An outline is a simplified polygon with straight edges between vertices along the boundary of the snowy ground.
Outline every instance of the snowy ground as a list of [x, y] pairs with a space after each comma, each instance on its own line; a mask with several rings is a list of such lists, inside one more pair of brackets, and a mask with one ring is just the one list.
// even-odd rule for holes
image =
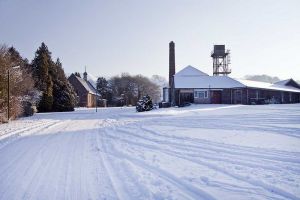
[[19, 199], [171, 199], [294, 199], [300, 199], [300, 104], [292, 105], [234, 106], [220, 105], [203, 105], [180, 108], [161, 109], [143, 113], [135, 113], [134, 108], [117, 108], [99, 109], [97, 113], [92, 109], [80, 109], [75, 112], [38, 114], [32, 117], [23, 119], [0, 125], [0, 199], [6, 200]]

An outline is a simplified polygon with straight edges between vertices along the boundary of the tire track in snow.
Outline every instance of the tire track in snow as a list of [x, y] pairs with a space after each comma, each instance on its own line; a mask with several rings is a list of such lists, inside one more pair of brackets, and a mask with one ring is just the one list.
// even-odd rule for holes
[[[187, 195], [194, 199], [214, 200], [215, 198], [208, 193], [178, 178], [170, 173], [166, 171], [152, 166], [142, 161], [135, 158], [130, 157], [127, 155], [120, 152], [121, 151], [114, 150], [114, 152], [110, 152], [110, 155], [114, 156], [117, 159], [125, 159], [129, 162], [143, 169], [145, 169], [154, 174], [162, 178], [166, 181], [170, 183], [179, 189]], [[106, 141], [101, 140], [104, 147], [108, 142], [110, 140], [112, 140], [106, 136], [106, 131], [108, 130], [105, 130], [104, 134], [101, 135], [106, 138]], [[124, 196], [120, 195], [123, 197], [120, 199], [131, 199], [129, 198], [123, 198]], [[107, 153], [107, 149], [105, 149], [106, 155]], [[114, 149], [111, 146], [110, 150]]]
[[[49, 195], [55, 195], [56, 191], [53, 187], [56, 185], [50, 185], [52, 190], [52, 194], [48, 194], [43, 190], [49, 190], [49, 184], [47, 188], [44, 186], [55, 177], [51, 176], [49, 178], [49, 173], [57, 168], [57, 160], [60, 156], [63, 151], [64, 146], [59, 145], [62, 138], [61, 137], [60, 133], [64, 132], [68, 127], [71, 122], [72, 121], [69, 120], [56, 124], [61, 126], [59, 131], [54, 133], [48, 134], [51, 129], [43, 130], [43, 132], [47, 134], [43, 135], [39, 135], [36, 137], [40, 137], [45, 140], [42, 145], [37, 148], [35, 144], [33, 148], [28, 147], [31, 149], [36, 150], [34, 162], [28, 166], [28, 175], [32, 175], [27, 179], [31, 180], [27, 182], [23, 186], [25, 193], [21, 199], [49, 199]], [[68, 139], [64, 134], [64, 139]], [[32, 167], [33, 164], [37, 167]], [[28, 158], [31, 160], [33, 158]]]
[[[104, 132], [102, 132], [100, 138], [101, 136], [101, 139], [96, 138], [97, 142], [98, 144], [97, 146], [102, 150], [100, 154], [101, 159], [104, 167], [104, 169], [107, 173], [109, 177], [111, 184], [113, 188], [112, 188], [116, 195], [117, 195], [118, 199], [130, 199], [127, 192], [123, 191], [122, 183], [118, 180], [118, 178], [113, 171], [113, 167], [109, 160], [107, 150], [105, 144], [107, 141], [103, 141], [107, 138], [104, 138]], [[101, 141], [99, 142], [98, 142], [99, 140]], [[99, 130], [100, 132], [100, 129]]]
[[[127, 135], [136, 137], [147, 142], [152, 142], [155, 144], [164, 145], [172, 147], [174, 154], [183, 152], [177, 151], [179, 149], [187, 153], [191, 158], [199, 156], [206, 159], [222, 161], [240, 165], [248, 167], [257, 168], [262, 168], [267, 170], [278, 171], [282, 171], [282, 168], [278, 167], [277, 165], [282, 163], [280, 160], [273, 162], [275, 160], [268, 159], [267, 162], [272, 162], [268, 166], [258, 163], [258, 159], [252, 156], [250, 159], [244, 155], [241, 158], [234, 153], [230, 154], [231, 151], [226, 150], [226, 155], [224, 155], [223, 151], [218, 150], [214, 150], [214, 148], [207, 145], [203, 145], [200, 141], [197, 145], [191, 145], [190, 143], [185, 145], [181, 143], [175, 142], [168, 140], [162, 140], [150, 138], [145, 135], [142, 136], [138, 134], [119, 128], [118, 130]], [[295, 163], [293, 167], [291, 164], [288, 167], [290, 171], [298, 175], [300, 171], [299, 167], [299, 163]], [[148, 146], [149, 144], [143, 142], [143, 145]], [[265, 158], [262, 158], [264, 162], [266, 162]], [[198, 152], [196, 154], [190, 152]], [[222, 152], [222, 154], [219, 153]], [[198, 154], [201, 153], [201, 155]]]
[[[38, 133], [40, 131], [45, 129], [49, 129], [53, 127], [61, 124], [63, 122], [47, 122], [49, 123], [44, 123], [41, 125], [39, 125], [27, 128], [22, 129], [8, 134], [9, 135], [4, 135], [4, 137], [0, 138], [0, 149], [13, 142], [23, 137], [25, 137], [28, 135], [34, 135]], [[23, 133], [25, 134], [22, 134]]]
[[[166, 140], [171, 144], [170, 140], [176, 140], [176, 141], [172, 141], [175, 145], [180, 146], [183, 144], [178, 142], [177, 141], [182, 141], [182, 140], [190, 142], [188, 148], [193, 148], [200, 149], [205, 148], [209, 150], [219, 153], [218, 152], [226, 153], [231, 155], [234, 154], [240, 156], [248, 156], [256, 158], [259, 157], [265, 159], [273, 160], [277, 160], [281, 162], [300, 163], [300, 158], [299, 160], [300, 153], [283, 152], [274, 150], [273, 152], [271, 152], [265, 149], [260, 151], [256, 148], [256, 151], [252, 151], [253, 148], [247, 147], [242, 148], [238, 146], [233, 145], [229, 145], [218, 143], [213, 143], [206, 140], [204, 140], [196, 138], [179, 137], [175, 136], [170, 136], [164, 135], [154, 131], [147, 129], [140, 125], [140, 129], [153, 135], [157, 137], [161, 137], [166, 138]], [[232, 149], [234, 147], [235, 151], [229, 151], [228, 148]], [[200, 143], [203, 146], [199, 146]], [[259, 154], [256, 152], [260, 152]], [[276, 152], [275, 154], [274, 151]]]
[[[49, 190], [50, 188], [45, 189], [45, 185], [48, 185], [47, 181], [52, 180], [50, 179], [54, 177], [49, 177], [49, 173], [57, 167], [57, 160], [62, 151], [62, 147], [53, 148], [51, 147], [57, 139], [56, 136], [52, 135], [45, 146], [43, 147], [39, 153], [40, 154], [46, 154], [47, 156], [47, 161], [43, 160], [42, 160], [36, 163], [39, 167], [32, 173], [35, 174], [31, 177], [31, 181], [25, 186], [25, 190], [26, 192], [22, 198], [23, 199], [49, 199], [49, 195], [54, 195], [55, 197], [56, 190], [53, 189], [55, 188], [51, 188], [51, 194], [47, 194], [44, 190]], [[51, 148], [51, 154], [47, 153], [46, 153], [49, 148]]]
[[[163, 126], [171, 126], [180, 128], [184, 127], [188, 128], [213, 129], [238, 130], [242, 129], [250, 131], [258, 131], [256, 130], [267, 132], [271, 132], [275, 134], [282, 135], [290, 136], [291, 137], [300, 138], [300, 135], [296, 133], [299, 128], [292, 128], [276, 126], [276, 125], [285, 123], [286, 122], [291, 123], [292, 120], [294, 124], [299, 124], [300, 122], [299, 118], [297, 114], [293, 117], [284, 118], [283, 113], [278, 113], [277, 116], [279, 115], [283, 117], [268, 119], [270, 115], [264, 114], [258, 114], [248, 116], [244, 114], [234, 115], [235, 116], [229, 115], [205, 116], [206, 117], [200, 116], [195, 117], [193, 116], [189, 116], [189, 122], [187, 126], [185, 118], [180, 119], [176, 119], [178, 123], [173, 125], [173, 121], [169, 120], [165, 120]], [[215, 123], [222, 117], [222, 124]], [[236, 123], [232, 124], [233, 120]], [[242, 120], [236, 120], [238, 119], [244, 119]], [[201, 123], [198, 122], [201, 121]]]
[[[2, 149], [0, 151], [7, 151], [12, 147], [15, 152], [13, 154], [15, 159], [3, 159], [10, 162], [4, 162], [4, 170], [2, 164], [2, 168], [0, 180], [4, 182], [11, 182], [16, 181], [12, 184], [5, 184], [6, 188], [13, 184], [19, 186], [21, 190], [16, 194], [20, 195], [15, 199], [24, 199], [33, 198], [34, 195], [41, 194], [38, 190], [40, 186], [47, 183], [47, 181], [40, 181], [45, 178], [49, 177], [47, 173], [52, 169], [56, 167], [53, 162], [57, 157], [59, 155], [58, 150], [62, 148], [59, 145], [60, 137], [59, 139], [60, 133], [64, 132], [69, 127], [71, 120], [68, 120], [57, 123], [51, 123], [45, 127], [43, 126], [30, 132], [31, 136], [21, 137], [15, 141], [6, 146]], [[26, 179], [20, 183], [16, 180], [16, 175], [26, 177]], [[14, 196], [13, 194], [9, 194], [5, 191], [14, 191], [10, 189], [3, 191], [5, 192], [0, 192], [0, 194], [10, 197]], [[59, 131], [53, 130], [55, 131], [54, 135], [52, 132], [54, 127], [58, 128], [56, 127], [61, 126]], [[44, 154], [50, 150], [55, 152], [50, 152], [53, 154], [46, 153], [51, 157], [45, 157]], [[54, 144], [60, 148], [51, 148], [49, 147]], [[15, 147], [20, 147], [17, 149], [13, 148]], [[18, 165], [14, 163], [22, 163]], [[11, 174], [7, 177], [6, 174]], [[35, 134], [40, 133], [39, 136]], [[1, 200], [3, 196], [0, 195]], [[4, 176], [6, 181], [3, 180]], [[21, 191], [25, 192], [21, 194]]]
[[[0, 179], [3, 184], [6, 183], [11, 183], [4, 185], [6, 189], [0, 193], [1, 194], [0, 199], [6, 199], [8, 198], [3, 198], [7, 193], [5, 192], [9, 191], [13, 191], [11, 189], [7, 189], [11, 187], [10, 185], [16, 185], [15, 183], [13, 184], [12, 183], [16, 177], [14, 176], [18, 175], [21, 177], [22, 175], [26, 176], [31, 175], [30, 179], [31, 179], [30, 183], [25, 184], [27, 183], [23, 182], [21, 186], [27, 188], [27, 186], [25, 185], [32, 183], [34, 178], [42, 167], [42, 165], [41, 160], [37, 159], [36, 158], [34, 163], [28, 163], [27, 159], [28, 160], [32, 160], [32, 155], [38, 156], [42, 150], [46, 147], [48, 142], [52, 136], [53, 135], [48, 135], [41, 139], [43, 140], [35, 144], [33, 149], [32, 143], [27, 142], [27, 138], [22, 139], [24, 140], [17, 140], [18, 144], [14, 143], [13, 145], [19, 145], [20, 143], [24, 143], [26, 144], [22, 144], [21, 149], [22, 151], [17, 152], [17, 154], [15, 154], [15, 159], [11, 160], [11, 162], [5, 163], [1, 166], [6, 166], [3, 171], [0, 172], [1, 176]], [[16, 162], [26, 164], [24, 165], [16, 165]], [[4, 188], [0, 187], [0, 191]], [[22, 197], [26, 198], [25, 199], [28, 197], [24, 196]], [[12, 197], [12, 194], [8, 195]], [[26, 181], [28, 181], [27, 178]], [[21, 199], [21, 197], [18, 198]], [[25, 174], [20, 174], [23, 173]]]
[[[16, 134], [22, 133], [27, 131], [33, 129], [43, 126], [47, 126], [49, 124], [54, 123], [50, 121], [49, 122], [39, 121], [41, 122], [32, 123], [31, 126], [28, 127], [27, 124], [22, 124], [27, 127], [22, 128], [18, 127], [16, 127], [15, 130], [10, 131], [0, 135], [1, 139], [2, 138], [8, 135], [9, 136]], [[21, 123], [23, 121], [16, 121], [17, 124], [17, 122]]]
[[118, 199], [116, 195], [117, 195], [114, 189], [112, 184], [108, 173], [107, 172], [102, 159], [102, 153], [101, 147], [98, 140], [99, 134], [99, 128], [96, 133], [91, 134], [90, 141], [90, 151], [91, 153], [90, 164], [87, 165], [92, 167], [93, 183], [90, 183], [91, 187], [93, 187], [97, 190], [99, 194], [95, 195], [95, 197], [91, 199]]
[[123, 126], [129, 122], [127, 120], [123, 121], [117, 121], [109, 118], [101, 121], [99, 123], [97, 143], [98, 149], [101, 155], [100, 156], [106, 172], [109, 174], [110, 182], [112, 183], [113, 189], [117, 195], [119, 199], [149, 199], [150, 194], [148, 190], [142, 185], [138, 182], [136, 177], [133, 176], [134, 172], [130, 169], [128, 165], [129, 163], [123, 159], [112, 159], [112, 155], [108, 151], [112, 148], [111, 144], [106, 136], [106, 131], [109, 127], [110, 130], [115, 130], [115, 127]]
[[[286, 198], [298, 200], [299, 198], [294, 195], [279, 188], [268, 184], [263, 182], [259, 180], [256, 180], [252, 178], [239, 175], [231, 172], [216, 165], [204, 161], [201, 159], [200, 161], [199, 159], [195, 160], [195, 157], [193, 157], [189, 158], [184, 155], [180, 154], [180, 152], [175, 152], [168, 150], [160, 148], [158, 146], [152, 145], [140, 144], [137, 142], [126, 141], [130, 144], [134, 144], [143, 148], [147, 148], [152, 151], [162, 152], [170, 156], [175, 157], [192, 162], [196, 164], [200, 164], [201, 165], [209, 168], [227, 175], [238, 180], [249, 184], [254, 186], [258, 186], [270, 192], [270, 193], [274, 193], [280, 196], [282, 196]], [[136, 136], [135, 134], [128, 132], [127, 133], [128, 135], [132, 135]], [[118, 139], [124, 141], [125, 140], [117, 137], [114, 137], [114, 139]], [[122, 154], [122, 155], [128, 158], [127, 154], [126, 156]], [[214, 158], [210, 159], [214, 161]], [[158, 150], [154, 150], [157, 149], [158, 148]], [[121, 131], [124, 132], [126, 131]]]
[[114, 191], [116, 191], [119, 199], [150, 199], [150, 195], [148, 190], [142, 185], [138, 182], [136, 177], [134, 177], [134, 173], [130, 168], [128, 164], [131, 164], [122, 158], [116, 157], [115, 157], [106, 150], [112, 148], [106, 137], [105, 136], [104, 138], [102, 134], [102, 139], [100, 140], [102, 152], [101, 153], [106, 155], [104, 160], [106, 171], [108, 171], [109, 176], [113, 183], [114, 187]]
[[[272, 165], [267, 166], [257, 163], [257, 160], [251, 160], [252, 162], [239, 161], [238, 158], [226, 157], [223, 156], [225, 155], [219, 155], [221, 156], [215, 155], [207, 154], [207, 152], [203, 152], [197, 151], [197, 153], [191, 153], [196, 151], [187, 150], [185, 147], [174, 146], [174, 148], [172, 148], [173, 150], [161, 148], [161, 145], [173, 146], [174, 145], [171, 145], [166, 142], [155, 142], [150, 140], [144, 139], [146, 138], [135, 134], [122, 130], [119, 129], [120, 132], [128, 135], [129, 136], [133, 136], [139, 139], [140, 139], [140, 141], [139, 142], [135, 142], [131, 140], [117, 137], [112, 135], [108, 135], [113, 139], [116, 139], [124, 142], [130, 144], [141, 147], [145, 147], [150, 150], [154, 149], [167, 150], [175, 155], [178, 154], [188, 156], [191, 158], [199, 158], [214, 161], [221, 161], [223, 162], [246, 167], [259, 168], [267, 170], [271, 170], [275, 172], [282, 171], [282, 168]], [[149, 141], [154, 143], [155, 144], [144, 143]], [[180, 151], [177, 150], [179, 149], [185, 151], [184, 153]], [[142, 141], [141, 140], [142, 140], [146, 141], [144, 142], [140, 142]], [[245, 160], [247, 160], [246, 157]]]
[[31, 182], [24, 188], [27, 188], [24, 198], [41, 199], [83, 199], [89, 196], [90, 188], [88, 188], [89, 178], [89, 170], [84, 166], [88, 148], [87, 139], [90, 135], [87, 133], [67, 133], [67, 130], [71, 127], [78, 125], [75, 118], [75, 121], [69, 120], [65, 121], [55, 132], [48, 135], [51, 138], [44, 147], [39, 154], [43, 163], [39, 163], [40, 168], [35, 170], [35, 175], [31, 178]]
[[[5, 145], [1, 145], [0, 148], [0, 155], [2, 150], [9, 145], [18, 145], [17, 143], [23, 143], [25, 142], [26, 147], [22, 147], [22, 149], [26, 149], [30, 150], [31, 148], [31, 147], [30, 143], [26, 143], [26, 142], [31, 139], [27, 137], [14, 137], [14, 138], [8, 141]], [[14, 163], [22, 158], [23, 158], [24, 154], [29, 154], [28, 151], [20, 151], [22, 152], [16, 151], [16, 153], [13, 159], [9, 159], [4, 165], [8, 165], [8, 167], [3, 169], [4, 174], [6, 174]], [[61, 124], [62, 123], [49, 123], [44, 126], [40, 126], [36, 128], [31, 130], [31, 136], [35, 135], [36, 134], [41, 131], [43, 132], [45, 131], [49, 131], [49, 129]], [[47, 140], [46, 141], [42, 143], [38, 146], [41, 147], [46, 146]], [[41, 150], [41, 148], [37, 148], [40, 150], [38, 152], [42, 151]], [[49, 135], [45, 136], [48, 137], [45, 139], [49, 138]], [[47, 130], [45, 130], [46, 128]], [[35, 153], [34, 155], [36, 155]]]

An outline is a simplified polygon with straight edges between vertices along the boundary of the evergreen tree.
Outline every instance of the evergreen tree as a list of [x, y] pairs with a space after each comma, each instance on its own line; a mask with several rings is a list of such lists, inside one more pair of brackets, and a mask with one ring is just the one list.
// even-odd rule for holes
[[43, 42], [36, 52], [34, 60], [32, 62], [32, 68], [36, 86], [42, 93], [42, 97], [39, 103], [38, 108], [38, 112], [63, 111], [73, 111], [76, 103], [76, 95], [73, 88], [66, 78], [62, 65], [59, 59], [54, 63], [51, 57], [51, 53], [46, 46]]
[[10, 62], [11, 60], [12, 65], [16, 66], [18, 65], [22, 67], [24, 66], [22, 65], [25, 65], [26, 60], [23, 59], [18, 51], [13, 47], [13, 46], [9, 48], [8, 51], [10, 58]]
[[76, 103], [76, 95], [74, 90], [70, 83], [68, 81], [66, 77], [61, 63], [59, 59], [58, 58], [54, 66], [54, 70], [52, 71], [56, 72], [52, 75], [52, 72], [51, 74], [53, 78], [53, 95], [54, 99], [53, 104], [53, 111], [73, 111]]
[[81, 78], [81, 76], [79, 72], [75, 72], [75, 74], [74, 75]]
[[153, 109], [153, 105], [151, 97], [149, 95], [145, 95], [144, 97], [137, 102], [136, 109], [137, 112], [149, 111]]
[[103, 77], [99, 77], [97, 80], [96, 87], [99, 94], [101, 94], [102, 98], [106, 99], [108, 98], [110, 93], [111, 93], [111, 90], [108, 84], [108, 81]]
[[42, 92], [42, 97], [38, 105], [38, 111], [41, 112], [48, 112], [52, 111], [53, 101], [53, 83], [52, 78], [49, 74], [49, 70], [53, 70], [53, 66], [54, 64], [51, 57], [51, 53], [48, 49], [48, 47], [44, 44], [46, 43], [42, 43], [40, 47], [38, 49], [35, 54], [35, 57], [32, 62], [32, 70], [35, 82], [35, 84], [36, 88]]

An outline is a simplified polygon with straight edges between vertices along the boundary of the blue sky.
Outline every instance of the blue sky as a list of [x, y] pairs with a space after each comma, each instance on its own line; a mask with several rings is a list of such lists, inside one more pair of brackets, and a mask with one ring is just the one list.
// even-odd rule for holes
[[110, 76], [125, 72], [149, 76], [157, 74], [167, 77], [168, 73], [168, 43], [173, 40], [176, 46], [176, 63], [177, 71], [188, 65], [192, 65], [207, 73], [212, 74], [212, 62], [210, 54], [214, 44], [225, 44], [232, 52], [232, 77], [241, 77], [250, 74], [267, 74], [285, 79], [292, 77], [300, 81], [300, 59], [298, 59], [300, 51], [300, 0], [253, 0], [249, 1], [237, 0], [218, 1], [214, 0], [154, 0], [150, 1], [142, 0], [81, 0], [0, 0], [0, 43], [15, 47], [25, 57], [32, 61], [36, 50], [43, 41], [47, 44], [54, 58], [59, 57], [66, 72], [70, 73], [76, 71], [83, 72], [85, 65], [88, 72], [96, 76]]

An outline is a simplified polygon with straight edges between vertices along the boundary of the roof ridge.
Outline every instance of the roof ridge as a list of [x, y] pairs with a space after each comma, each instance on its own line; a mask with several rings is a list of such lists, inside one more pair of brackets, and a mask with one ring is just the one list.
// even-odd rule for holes
[[203, 72], [200, 70], [190, 65], [187, 66], [179, 71], [179, 72], [176, 73], [175, 76], [208, 76], [208, 74], [207, 74], [204, 72]]

